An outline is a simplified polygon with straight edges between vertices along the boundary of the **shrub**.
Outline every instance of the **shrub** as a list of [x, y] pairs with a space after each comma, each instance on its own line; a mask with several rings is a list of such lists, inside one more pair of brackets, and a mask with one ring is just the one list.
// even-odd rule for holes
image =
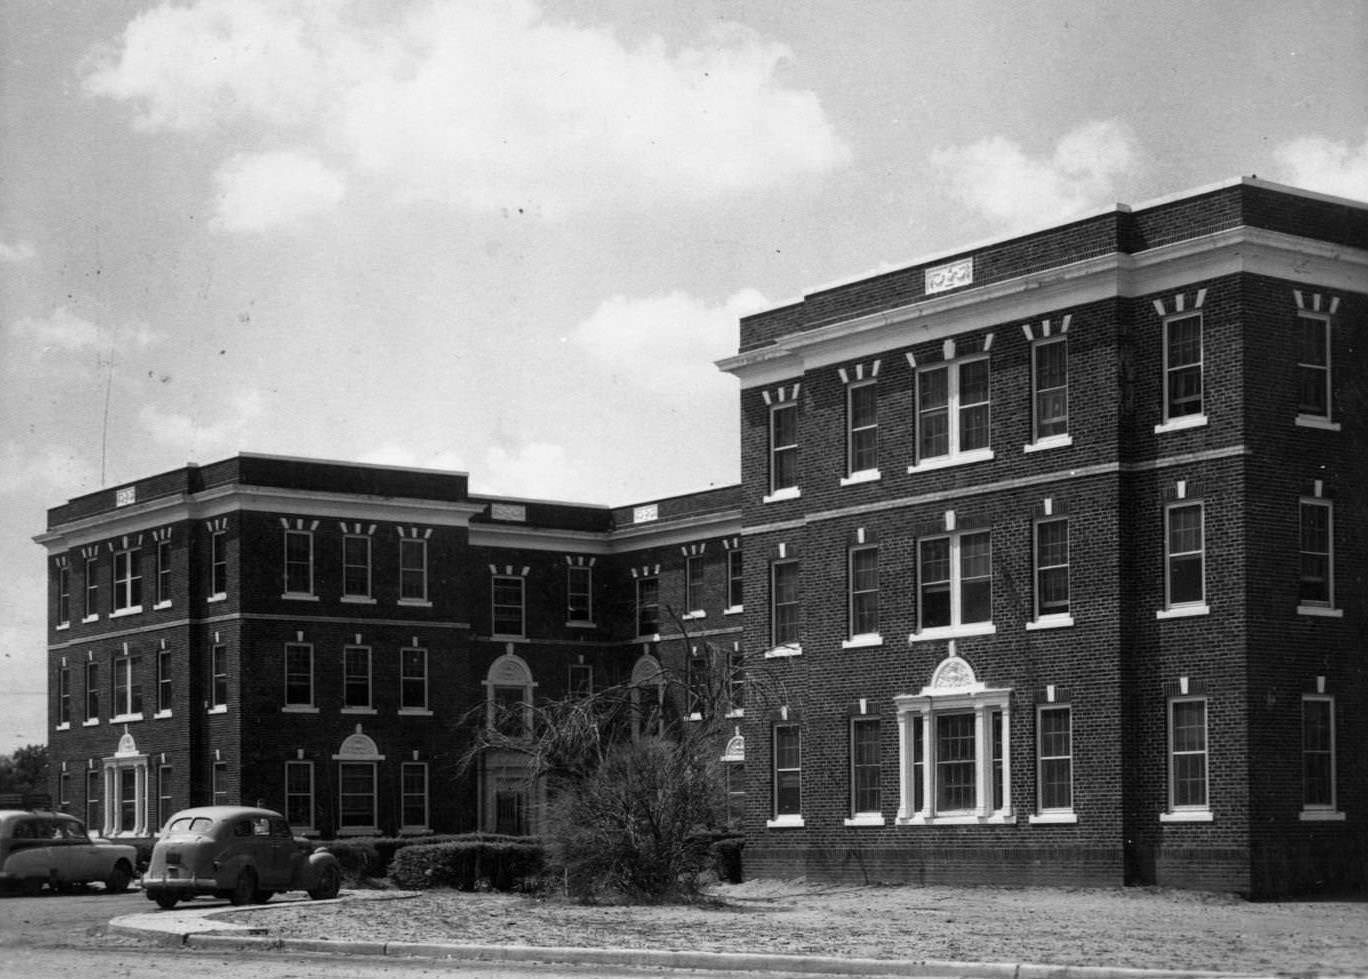
[[542, 843], [532, 838], [473, 834], [443, 843], [420, 843], [407, 846], [397, 851], [390, 869], [390, 878], [396, 886], [406, 889], [422, 889], [444, 887], [467, 891], [488, 887], [496, 890], [507, 891], [527, 888], [540, 874], [544, 863]]
[[718, 880], [734, 884], [743, 883], [742, 850], [744, 846], [744, 836], [726, 836], [713, 841], [709, 848], [713, 864]]

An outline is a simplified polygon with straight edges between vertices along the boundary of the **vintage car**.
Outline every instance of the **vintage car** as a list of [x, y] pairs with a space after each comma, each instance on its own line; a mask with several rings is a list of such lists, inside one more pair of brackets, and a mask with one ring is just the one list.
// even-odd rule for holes
[[120, 893], [127, 890], [135, 874], [137, 852], [134, 846], [91, 839], [82, 823], [76, 817], [60, 812], [33, 810], [0, 810], [0, 884], [20, 887], [28, 894], [38, 894], [45, 884], [61, 892], [79, 884], [101, 882], [108, 893]]
[[336, 856], [292, 835], [287, 821], [276, 811], [250, 807], [212, 806], [182, 810], [168, 819], [154, 847], [141, 883], [146, 896], [163, 908], [173, 908], [178, 901], [204, 894], [227, 898], [235, 905], [266, 902], [278, 891], [305, 890], [313, 900], [336, 898], [342, 878]]

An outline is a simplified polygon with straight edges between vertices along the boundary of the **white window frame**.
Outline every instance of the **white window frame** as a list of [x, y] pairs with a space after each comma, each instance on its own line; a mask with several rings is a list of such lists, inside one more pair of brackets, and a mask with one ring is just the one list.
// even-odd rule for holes
[[[426, 762], [416, 761], [401, 762], [400, 771], [400, 834], [421, 834], [430, 832], [430, 810], [429, 767]], [[416, 796], [420, 797], [423, 815], [421, 823], [410, 823], [405, 818], [410, 804], [409, 800]], [[408, 777], [412, 771], [421, 771], [422, 789], [421, 794], [409, 792]]]
[[[370, 535], [345, 533], [342, 542], [342, 601], [359, 602], [373, 601], [372, 590], [372, 541]], [[349, 572], [359, 568], [364, 569], [365, 584], [362, 591], [351, 591], [348, 580]], [[360, 564], [349, 560], [348, 548], [358, 542], [363, 545], [364, 561]]]
[[[914, 398], [916, 463], [908, 467], [908, 472], [913, 474], [950, 466], [974, 463], [993, 459], [992, 438], [992, 394], [991, 357], [984, 352], [917, 368]], [[961, 371], [967, 366], [978, 363], [988, 364], [988, 394], [987, 401], [961, 404]], [[924, 456], [922, 442], [925, 417], [933, 410], [946, 412], [946, 453]], [[964, 433], [962, 418], [963, 412], [985, 405], [988, 412], [987, 445], [968, 449], [962, 448]], [[926, 376], [942, 371], [946, 374], [946, 401], [943, 407], [930, 410], [922, 409], [921, 398]]]
[[[314, 648], [312, 644], [301, 642], [287, 642], [283, 648], [283, 703], [282, 710], [286, 712], [316, 713], [318, 709], [316, 698], [316, 686]], [[291, 688], [298, 685], [298, 679], [306, 674], [291, 668], [292, 653], [304, 653], [307, 657], [308, 670], [307, 674], [308, 696], [304, 701], [292, 700]]]
[[153, 717], [160, 718], [167, 718], [172, 716], [174, 689], [174, 672], [172, 668], [174, 661], [174, 652], [169, 649], [158, 649], [157, 654], [157, 678], [156, 711]]
[[[770, 595], [769, 623], [770, 627], [770, 655], [781, 655], [801, 653], [801, 569], [796, 559], [781, 559], [771, 562], [769, 575]], [[780, 568], [793, 571], [793, 597], [791, 601], [780, 602], [778, 577]], [[791, 607], [795, 610], [791, 637], [781, 637], [779, 627], [780, 609]]]
[[[307, 799], [309, 818], [306, 823], [290, 822], [291, 830], [298, 835], [317, 835], [317, 830], [313, 824], [316, 812], [316, 789], [314, 765], [313, 761], [302, 759], [292, 759], [285, 762], [284, 783], [285, 815], [287, 819], [291, 813], [291, 801], [297, 799]], [[291, 771], [307, 771], [308, 793], [291, 790]]]
[[[845, 476], [839, 481], [842, 486], [880, 479], [878, 436], [878, 412], [877, 379], [870, 379], [852, 382], [846, 386], [846, 457]], [[858, 425], [855, 409], [856, 391], [870, 391], [875, 393], [872, 402], [872, 420]], [[874, 439], [872, 465], [858, 465], [856, 441], [867, 434]]]
[[228, 656], [226, 644], [218, 643], [211, 646], [210, 657], [209, 713], [223, 713], [227, 711], [228, 688]]
[[[567, 625], [583, 626], [594, 624], [593, 593], [593, 566], [586, 564], [568, 564], [566, 582], [567, 608]], [[575, 615], [576, 611], [581, 609], [584, 615]]]
[[[344, 759], [338, 761], [337, 771], [338, 775], [338, 807], [337, 836], [374, 834], [378, 827], [378, 766], [376, 761]], [[343, 825], [342, 816], [344, 809], [344, 798], [355, 797], [361, 799], [369, 798], [370, 822], [366, 824]], [[344, 770], [350, 767], [367, 770], [369, 785], [369, 793], [343, 792]]]
[[[1162, 422], [1154, 426], [1155, 434], [1201, 426], [1207, 424], [1207, 389], [1205, 375], [1205, 326], [1203, 314], [1199, 311], [1189, 311], [1166, 317], [1162, 324]], [[1181, 414], [1172, 414], [1171, 375], [1195, 368], [1199, 374], [1200, 402], [1198, 411]], [[1175, 326], [1190, 320], [1197, 320], [1199, 359], [1176, 365], [1170, 364], [1171, 331]]]
[[227, 783], [228, 767], [226, 762], [218, 760], [211, 764], [211, 801], [213, 805], [220, 806], [228, 804], [229, 794]]
[[142, 611], [142, 580], [140, 556], [140, 548], [135, 547], [117, 551], [113, 554], [111, 578], [111, 617], [133, 614]]
[[[1167, 504], [1164, 510], [1164, 608], [1155, 613], [1159, 619], [1208, 614], [1209, 609], [1206, 599], [1205, 580], [1206, 561], [1205, 506], [1203, 501], [1186, 499]], [[1201, 538], [1199, 550], [1174, 551], [1172, 547], [1172, 520], [1175, 510], [1196, 509], [1199, 515], [1198, 528]], [[1175, 601], [1173, 597], [1174, 560], [1190, 560], [1194, 554], [1200, 563], [1199, 579], [1201, 584], [1201, 594], [1198, 598]]]
[[[766, 824], [767, 828], [803, 827], [802, 805], [803, 801], [802, 780], [803, 741], [801, 725], [795, 722], [782, 722], [773, 725], [771, 731], [771, 817]], [[796, 774], [798, 805], [791, 810], [780, 811], [780, 776]], [[780, 767], [779, 740], [781, 730], [793, 732], [796, 738], [797, 766]]]
[[57, 601], [56, 628], [63, 629], [70, 627], [71, 611], [71, 573], [70, 566], [66, 564], [56, 566], [57, 578], [56, 584], [57, 594]]
[[[1297, 340], [1297, 412], [1294, 423], [1302, 426], [1339, 431], [1341, 426], [1332, 420], [1333, 404], [1333, 385], [1332, 318], [1328, 315], [1311, 311], [1299, 310], [1297, 316], [1298, 335]], [[1325, 364], [1314, 364], [1303, 361], [1304, 347], [1301, 342], [1301, 336], [1307, 321], [1319, 323], [1323, 332]], [[1308, 411], [1301, 399], [1302, 378], [1309, 371], [1319, 372], [1322, 376], [1321, 382], [1324, 401], [1324, 412]]]
[[[371, 646], [347, 643], [343, 648], [342, 661], [342, 703], [341, 714], [376, 714], [374, 703], [374, 664]], [[365, 667], [364, 673], [366, 692], [364, 704], [349, 703], [349, 689], [357, 684], [360, 674], [352, 671], [349, 662], [350, 654], [363, 652]]]
[[704, 579], [706, 568], [705, 558], [702, 554], [686, 555], [684, 572], [685, 599], [684, 603], [686, 611], [683, 617], [687, 619], [702, 618], [706, 616], [703, 606]]
[[[992, 617], [993, 593], [993, 548], [991, 530], [974, 529], [943, 534], [929, 535], [918, 540], [916, 551], [917, 573], [917, 619], [918, 631], [909, 636], [909, 642], [915, 642], [967, 636], [994, 634], [997, 630]], [[987, 578], [989, 619], [964, 622], [963, 595], [965, 580], [963, 573], [963, 544], [967, 538], [987, 537], [988, 543], [989, 573]], [[937, 541], [948, 541], [950, 620], [947, 625], [928, 626], [924, 624], [926, 586], [923, 553], [924, 546]], [[975, 576], [971, 581], [982, 580]]]
[[[660, 624], [659, 577], [655, 575], [646, 575], [636, 579], [635, 627], [638, 638], [658, 635]], [[647, 608], [654, 609], [654, 621], [655, 629], [650, 632], [644, 631], [644, 627], [649, 624], [642, 615]], [[655, 591], [654, 601], [646, 602], [643, 598], [643, 591], [649, 584]]]
[[[1025, 625], [1028, 630], [1066, 627], [1074, 625], [1072, 614], [1071, 563], [1071, 529], [1068, 516], [1052, 516], [1039, 519], [1034, 522], [1032, 531], [1033, 553], [1033, 619]], [[1061, 570], [1064, 574], [1066, 594], [1065, 609], [1046, 612], [1043, 607], [1043, 577], [1046, 572]], [[1064, 526], [1064, 559], [1063, 563], [1045, 564], [1041, 540], [1042, 528], [1060, 524]]]
[[[1027, 818], [1030, 824], [1042, 824], [1057, 823], [1072, 824], [1077, 822], [1075, 807], [1074, 720], [1071, 703], [1043, 703], [1036, 706], [1036, 812]], [[1048, 806], [1044, 797], [1046, 763], [1062, 761], [1067, 764], [1068, 776], [1068, 804], [1063, 806]], [[1063, 714], [1067, 721], [1067, 751], [1063, 754], [1047, 754], [1044, 739], [1044, 716], [1052, 713]]]
[[142, 690], [136, 675], [141, 663], [141, 657], [133, 654], [120, 654], [113, 659], [111, 672], [112, 724], [143, 720]]
[[[491, 635], [495, 637], [506, 637], [521, 638], [526, 635], [526, 596], [525, 579], [521, 576], [513, 574], [492, 574], [490, 583]], [[511, 632], [499, 628], [501, 618], [508, 618], [507, 613], [501, 616], [500, 609], [507, 610], [517, 607], [518, 630]], [[517, 598], [516, 605], [507, 601], [499, 602], [500, 584], [507, 585], [516, 582]]]
[[[935, 680], [919, 694], [895, 697], [900, 725], [901, 775], [901, 795], [897, 822], [902, 825], [1009, 825], [1015, 822], [1011, 789], [1011, 689], [990, 689], [978, 681], [955, 687], [940, 687]], [[975, 744], [974, 805], [969, 809], [938, 809], [938, 719], [954, 715], [972, 715]], [[1001, 719], [1001, 758], [993, 758], [993, 715]], [[995, 806], [996, 796], [1001, 796], [1001, 806]], [[917, 758], [916, 747], [920, 746], [923, 755]]]
[[573, 696], [587, 696], [592, 695], [594, 688], [594, 674], [592, 664], [573, 663], [568, 665], [567, 676], [567, 692]]
[[[1166, 760], [1167, 810], [1160, 815], [1160, 822], [1209, 822], [1213, 820], [1210, 795], [1211, 781], [1210, 706], [1207, 696], [1198, 694], [1177, 696], [1169, 698], [1166, 705], [1166, 729], [1167, 733]], [[1186, 749], [1180, 752], [1175, 747], [1174, 729], [1175, 709], [1178, 705], [1198, 703], [1202, 705], [1202, 745], [1200, 749]], [[1180, 755], [1184, 757], [1202, 756], [1203, 801], [1199, 803], [1185, 802], [1180, 804], [1176, 801], [1177, 773], [1177, 759]]]
[[85, 706], [83, 722], [84, 726], [92, 726], [99, 723], [100, 717], [99, 663], [92, 660], [86, 662], [84, 671], [85, 689]]
[[[227, 555], [226, 551], [227, 535], [225, 530], [215, 530], [210, 533], [210, 601], [219, 601], [225, 599], [227, 594]], [[312, 592], [312, 549], [310, 555], [310, 579]]]
[[[849, 718], [848, 733], [849, 765], [848, 778], [849, 787], [848, 816], [843, 823], [847, 826], [881, 826], [885, 824], [882, 810], [883, 804], [881, 732], [881, 718], [868, 715], [859, 715]], [[873, 768], [875, 775], [875, 792], [879, 805], [873, 808], [860, 807], [857, 771]], [[857, 730], [862, 727], [872, 727], [874, 734], [874, 746], [875, 760], [872, 764], [859, 762]]]
[[[849, 548], [847, 554], [847, 632], [842, 644], [843, 648], [855, 648], [882, 645], [882, 638], [879, 625], [880, 599], [879, 564], [879, 553], [877, 545], [867, 544]], [[856, 573], [857, 555], [873, 555], [873, 587], [860, 587]], [[862, 599], [869, 599], [872, 595], [874, 629], [859, 629], [857, 623], [856, 605]]]
[[57, 696], [58, 706], [58, 719], [57, 730], [70, 730], [72, 716], [71, 671], [69, 666], [63, 665], [58, 669], [58, 692]]
[[172, 603], [172, 543], [170, 538], [156, 541], [156, 576], [155, 601], [154, 608], [159, 609], [170, 607]]
[[[422, 538], [402, 537], [399, 544], [400, 590], [399, 604], [425, 606], [430, 604], [428, 594], [428, 541]], [[405, 583], [406, 578], [416, 573], [420, 576], [421, 596], [406, 594], [407, 587]], [[416, 548], [421, 560], [417, 566], [406, 561], [406, 551], [412, 552]]]
[[[800, 488], [799, 462], [798, 405], [795, 400], [770, 406], [769, 413], [768, 464], [769, 468], [768, 481], [770, 491], [761, 502], [775, 502], [780, 500], [797, 498], [801, 495]], [[792, 441], [779, 443], [779, 427], [776, 422], [782, 412], [792, 412]], [[792, 481], [782, 481], [781, 471], [784, 467], [780, 461], [790, 459], [790, 453], [792, 460]]]
[[744, 552], [739, 548], [734, 548], [727, 551], [728, 566], [727, 595], [727, 605], [724, 614], [737, 614], [744, 611]]
[[[285, 529], [283, 541], [283, 597], [315, 598], [314, 534], [311, 530], [293, 529]], [[302, 538], [307, 542], [308, 552], [306, 561], [291, 561], [289, 556], [290, 552], [290, 542], [292, 538]], [[292, 590], [289, 586], [293, 583], [298, 584], [298, 580], [291, 580], [297, 577], [298, 572], [292, 573], [292, 568], [298, 569], [302, 564], [307, 572], [307, 589], [302, 591], [297, 589]]]
[[156, 824], [150, 828], [157, 829], [163, 828], [172, 814], [176, 811], [172, 803], [173, 795], [172, 789], [173, 773], [173, 766], [168, 763], [160, 763], [157, 768], [157, 797]]
[[[1334, 517], [1332, 500], [1318, 497], [1302, 497], [1299, 501], [1298, 513], [1299, 591], [1297, 613], [1303, 615], [1337, 617], [1342, 617], [1344, 611], [1335, 607], [1335, 588]], [[1325, 562], [1325, 577], [1326, 599], [1307, 599], [1300, 594], [1301, 583], [1307, 579], [1304, 573], [1307, 558], [1311, 555], [1322, 556]], [[1323, 510], [1325, 514], [1325, 551], [1309, 551], [1306, 546], [1306, 514], [1309, 507]]]
[[[1302, 806], [1299, 816], [1301, 821], [1344, 821], [1345, 815], [1338, 807], [1337, 749], [1335, 699], [1331, 694], [1303, 694], [1301, 701], [1302, 711], [1300, 720], [1301, 730], [1301, 760]], [[1330, 801], [1313, 803], [1307, 801], [1307, 787], [1308, 763], [1313, 753], [1317, 755], [1328, 755]], [[1329, 742], [1328, 751], [1320, 748], [1312, 749], [1306, 743], [1308, 704], [1323, 705], [1327, 712]]]
[[[399, 714], [407, 715], [431, 716], [429, 693], [429, 657], [427, 647], [405, 646], [400, 649], [400, 681]], [[415, 705], [408, 702], [407, 691], [411, 684], [421, 679], [422, 694], [420, 703]], [[418, 654], [417, 660], [421, 667], [421, 674], [410, 673], [407, 654]]]
[[[1072, 439], [1069, 426], [1069, 361], [1070, 353], [1067, 335], [1039, 339], [1031, 344], [1032, 416], [1031, 441], [1025, 446], [1025, 451], [1035, 451], [1072, 445]], [[1062, 347], [1064, 354], [1064, 384], [1053, 387], [1042, 388], [1040, 356], [1041, 351], [1054, 346]], [[1042, 434], [1041, 428], [1045, 421], [1042, 415], [1042, 395], [1062, 390], [1064, 400], [1063, 431]]]
[[98, 556], [85, 557], [84, 564], [84, 597], [83, 622], [91, 622], [99, 619], [99, 607]]

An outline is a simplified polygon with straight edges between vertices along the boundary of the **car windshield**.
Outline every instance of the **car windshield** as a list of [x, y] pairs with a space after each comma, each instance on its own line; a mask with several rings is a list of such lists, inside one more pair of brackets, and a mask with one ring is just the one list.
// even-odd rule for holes
[[166, 835], [195, 835], [207, 833], [213, 825], [213, 819], [203, 816], [197, 817], [183, 817], [172, 820], [168, 825], [165, 832]]

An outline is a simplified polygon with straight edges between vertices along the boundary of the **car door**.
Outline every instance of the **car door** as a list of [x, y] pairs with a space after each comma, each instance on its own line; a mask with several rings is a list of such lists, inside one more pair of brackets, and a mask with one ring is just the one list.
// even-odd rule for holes
[[259, 821], [265, 826], [266, 835], [264, 839], [257, 838], [263, 849], [263, 862], [261, 876], [263, 887], [274, 890], [286, 890], [294, 886], [295, 867], [292, 860], [295, 847], [287, 824], [282, 818], [266, 817]]
[[16, 878], [28, 880], [39, 879], [45, 881], [50, 879], [57, 868], [53, 851], [51, 837], [52, 828], [50, 820], [35, 816], [28, 816], [20, 819], [14, 825], [9, 846], [10, 854], [5, 864], [5, 871]]
[[54, 820], [53, 849], [60, 854], [57, 861], [60, 877], [66, 883], [80, 883], [103, 880], [107, 876], [106, 869], [100, 866], [102, 856], [91, 842], [83, 825], [74, 819]]

